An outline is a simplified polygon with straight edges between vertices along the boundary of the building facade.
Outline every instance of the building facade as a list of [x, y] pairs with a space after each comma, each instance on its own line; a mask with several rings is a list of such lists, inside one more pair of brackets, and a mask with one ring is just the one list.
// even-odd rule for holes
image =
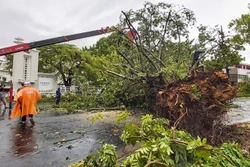
[[[39, 73], [38, 70], [39, 55], [39, 51], [35, 49], [30, 49], [29, 51], [25, 52], [24, 51], [15, 53], [13, 55], [13, 64], [11, 80], [13, 87], [14, 91], [15, 91], [21, 86], [21, 82], [30, 82], [32, 86], [33, 87], [39, 90], [41, 93], [45, 94], [51, 93], [55, 94], [57, 87], [57, 81], [55, 75], [55, 73]], [[16, 42], [15, 40], [14, 43], [19, 44], [23, 42], [24, 41], [20, 38], [16, 38]]]
[[239, 63], [241, 64], [229, 67], [229, 77], [231, 84], [237, 84], [238, 82], [242, 82], [244, 78], [250, 78], [250, 64], [243, 63]]

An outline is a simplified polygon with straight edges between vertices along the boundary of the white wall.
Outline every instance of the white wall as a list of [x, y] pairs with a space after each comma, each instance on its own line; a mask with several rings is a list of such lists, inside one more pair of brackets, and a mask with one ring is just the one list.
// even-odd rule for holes
[[23, 72], [23, 66], [24, 60], [23, 62], [24, 56], [23, 58], [24, 52], [16, 52], [18, 53], [14, 53], [13, 61], [12, 74], [12, 78], [13, 88], [15, 91], [20, 87], [21, 87], [20, 83], [24, 80], [22, 80]]
[[30, 78], [30, 82], [34, 83], [34, 85], [33, 86], [37, 88], [38, 88], [38, 68], [39, 56], [39, 52], [41, 52], [35, 49], [31, 49], [33, 50], [30, 50], [31, 58], [31, 62], [30, 71], [31, 69]]
[[56, 90], [58, 86], [57, 85], [57, 80], [55, 78], [55, 74], [53, 73], [38, 73], [38, 89], [42, 94], [45, 93], [50, 93], [55, 94]]
[[31, 82], [32, 87], [36, 88], [37, 90], [38, 86], [38, 65], [39, 51], [38, 51], [34, 49], [30, 49], [28, 53], [26, 52], [22, 52], [14, 53], [13, 61], [12, 78], [13, 88], [15, 91], [20, 87], [21, 87], [20, 83], [26, 81]]
[[239, 82], [243, 81], [242, 80], [242, 78], [240, 78], [240, 75], [244, 75], [248, 76], [249, 79], [250, 77], [250, 70], [246, 69], [237, 69], [238, 81]]

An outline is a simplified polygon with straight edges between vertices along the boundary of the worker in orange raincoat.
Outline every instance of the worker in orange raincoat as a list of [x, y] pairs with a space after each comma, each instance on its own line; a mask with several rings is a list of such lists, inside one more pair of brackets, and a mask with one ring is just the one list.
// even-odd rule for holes
[[16, 104], [12, 112], [11, 117], [12, 118], [17, 117], [21, 117], [21, 124], [25, 124], [26, 122], [26, 117], [30, 117], [30, 121], [34, 126], [35, 122], [32, 115], [37, 114], [36, 107], [36, 105], [37, 101], [41, 99], [41, 95], [36, 89], [31, 87], [30, 82], [26, 82], [25, 81], [24, 86], [21, 90], [17, 92], [14, 98], [14, 99], [16, 102]]

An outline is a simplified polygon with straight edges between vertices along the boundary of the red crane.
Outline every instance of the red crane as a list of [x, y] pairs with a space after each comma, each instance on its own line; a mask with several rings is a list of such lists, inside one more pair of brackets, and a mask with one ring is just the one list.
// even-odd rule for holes
[[53, 44], [65, 42], [79, 39], [84, 38], [100, 35], [114, 31], [117, 28], [113, 27], [106, 27], [105, 29], [103, 28], [99, 30], [90, 31], [81, 33], [64, 36], [57, 37], [43, 40], [28, 43], [24, 43], [8, 47], [2, 48], [0, 48], [0, 56], [1, 56], [5, 55], [22, 51], [26, 51], [30, 49], [36, 48]]

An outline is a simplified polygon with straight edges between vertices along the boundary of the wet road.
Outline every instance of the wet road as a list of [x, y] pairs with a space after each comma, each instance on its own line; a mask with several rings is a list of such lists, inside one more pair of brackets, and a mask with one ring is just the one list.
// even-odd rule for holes
[[231, 107], [230, 112], [228, 112], [228, 119], [227, 124], [236, 124], [241, 123], [250, 122], [250, 98], [248, 97], [243, 97], [241, 98], [236, 98], [232, 103], [239, 107], [232, 108]]
[[[103, 139], [109, 143], [117, 145], [118, 149], [123, 147], [123, 146], [117, 135], [111, 135], [117, 128], [121, 128], [123, 126], [117, 127], [113, 122], [114, 118], [121, 112], [118, 111], [114, 111], [110, 112], [103, 112], [104, 119], [93, 124], [91, 122], [91, 117], [97, 113], [86, 113], [58, 116], [54, 116], [48, 112], [42, 112], [34, 117], [36, 123], [34, 127], [28, 122], [26, 126], [20, 126], [18, 118], [11, 120], [8, 119], [7, 115], [0, 117], [0, 138], [1, 142], [0, 157], [0, 167], [43, 167], [47, 166], [56, 167], [63, 167], [78, 161], [84, 158], [99, 147], [99, 141]], [[132, 116], [128, 121], [130, 122], [134, 122], [140, 118], [140, 113]]]

